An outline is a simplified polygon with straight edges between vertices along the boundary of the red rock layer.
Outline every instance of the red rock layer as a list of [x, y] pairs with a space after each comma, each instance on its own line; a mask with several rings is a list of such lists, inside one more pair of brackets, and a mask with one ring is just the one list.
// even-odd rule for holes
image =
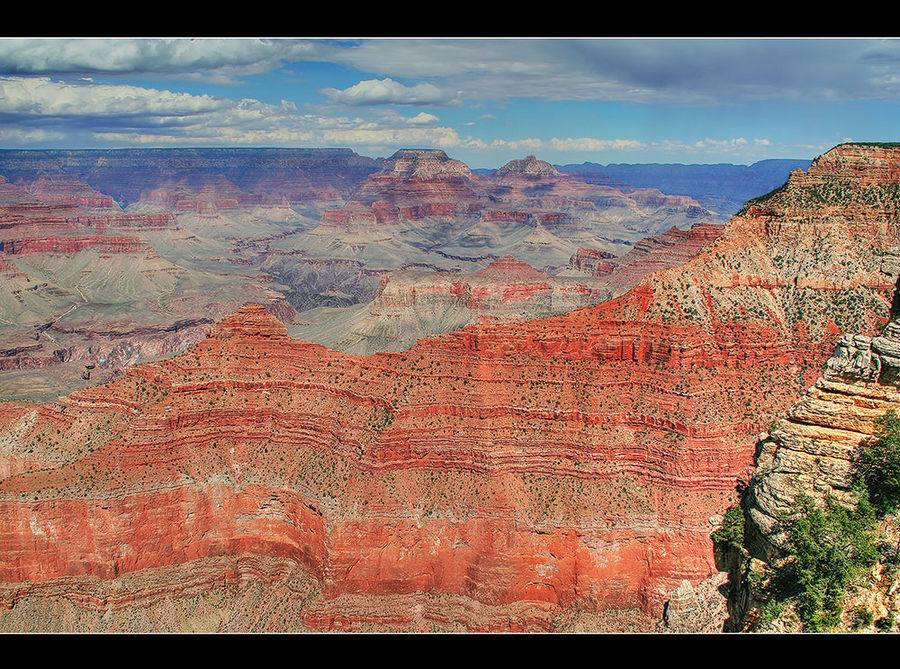
[[27, 190], [39, 200], [46, 202], [54, 202], [88, 208], [110, 209], [118, 207], [113, 198], [95, 190], [78, 178], [70, 175], [43, 175], [29, 185]]
[[[97, 204], [78, 204], [84, 186], [75, 180], [67, 179], [38, 181], [30, 190], [11, 184], [0, 176], [0, 254], [50, 253], [71, 254], [90, 246], [98, 246], [111, 253], [128, 253], [147, 248], [146, 243], [134, 234], [141, 231], [171, 227], [174, 221], [169, 214], [126, 214], [111, 205]], [[71, 186], [71, 191], [52, 189], [48, 184], [59, 187], [60, 183]], [[91, 201], [96, 196], [88, 194], [84, 198]], [[84, 207], [98, 206], [99, 210]], [[58, 198], [53, 194], [62, 192]]]
[[581, 248], [571, 259], [570, 266], [585, 271], [589, 271], [594, 276], [607, 278], [614, 287], [621, 286], [627, 289], [636, 285], [642, 278], [650, 273], [682, 265], [694, 257], [723, 232], [725, 225], [705, 224], [699, 223], [693, 225], [690, 230], [685, 231], [674, 227], [661, 235], [646, 238], [637, 243], [631, 251], [623, 256], [619, 257], [599, 249]]
[[[415, 332], [429, 332], [440, 331], [441, 316], [445, 316], [461, 306], [482, 313], [480, 318], [501, 318], [509, 320], [520, 320], [569, 311], [579, 307], [600, 302], [611, 296], [599, 281], [575, 277], [551, 277], [512, 256], [505, 256], [494, 261], [486, 267], [471, 274], [415, 271], [394, 273], [383, 278], [372, 305], [371, 317], [404, 323], [404, 316], [421, 313], [434, 319], [432, 323], [415, 328]], [[415, 342], [414, 338], [401, 348], [407, 348]], [[466, 324], [457, 321], [456, 328]]]
[[[710, 455], [721, 447], [721, 428], [702, 430], [626, 409], [590, 366], [564, 355], [538, 367], [528, 359], [485, 367], [483, 361], [438, 350], [424, 356], [399, 354], [354, 358], [286, 338], [283, 327], [258, 308], [247, 308], [218, 326], [213, 337], [173, 360], [134, 369], [127, 379], [76, 394], [54, 407], [45, 407], [22, 441], [62, 453], [58, 467], [8, 477], [1, 483], [0, 578], [13, 583], [81, 574], [109, 578], [119, 573], [217, 555], [246, 552], [290, 557], [320, 574], [326, 594], [432, 591], [460, 593], [489, 604], [534, 601], [595, 609], [612, 605], [660, 607], [663, 590], [651, 580], [676, 581], [709, 571], [711, 563], [700, 549], [706, 539], [707, 519], [696, 514], [708, 498], [722, 504], [731, 492], [731, 472], [742, 464], [718, 453], [711, 473]], [[632, 439], [635, 429], [660, 435], [659, 451], [645, 453]], [[654, 375], [622, 368], [652, 384]], [[62, 444], [83, 444], [75, 458]], [[53, 436], [64, 427], [68, 437]]]
[[[41, 408], [30, 427], [6, 441], [12, 456], [27, 454], [55, 466], [19, 472], [0, 481], [0, 580], [24, 584], [68, 577], [99, 578], [217, 556], [253, 553], [290, 559], [314, 572], [328, 598], [352, 594], [374, 597], [426, 591], [459, 595], [492, 606], [518, 602], [589, 610], [638, 606], [657, 615], [671, 592], [685, 579], [697, 583], [716, 569], [710, 540], [711, 518], [729, 505], [752, 464], [754, 435], [793, 402], [831, 351], [837, 331], [865, 331], [886, 318], [895, 277], [882, 263], [886, 252], [898, 245], [897, 184], [838, 176], [821, 190], [820, 207], [805, 206], [821, 188], [796, 174], [786, 188], [746, 215], [732, 220], [721, 235], [685, 266], [650, 275], [635, 289], [618, 299], [561, 316], [524, 323], [476, 326], [422, 341], [406, 353], [353, 357], [287, 338], [283, 327], [257, 307], [247, 307], [219, 325], [207, 339], [175, 359], [133, 368], [127, 377]], [[900, 150], [872, 149], [879, 163], [900, 163]]]

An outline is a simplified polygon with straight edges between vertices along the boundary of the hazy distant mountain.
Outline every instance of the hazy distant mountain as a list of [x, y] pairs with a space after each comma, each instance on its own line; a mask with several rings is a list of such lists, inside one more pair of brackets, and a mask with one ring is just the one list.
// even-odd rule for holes
[[586, 162], [581, 164], [557, 165], [558, 171], [576, 174], [593, 183], [611, 184], [624, 182], [638, 188], [654, 187], [668, 194], [691, 196], [706, 208], [725, 214], [736, 214], [746, 201], [764, 194], [783, 184], [793, 169], [807, 169], [812, 161], [807, 159], [771, 159], [757, 162], [749, 166], [725, 163], [688, 165], [680, 164], [616, 164], [604, 165]]

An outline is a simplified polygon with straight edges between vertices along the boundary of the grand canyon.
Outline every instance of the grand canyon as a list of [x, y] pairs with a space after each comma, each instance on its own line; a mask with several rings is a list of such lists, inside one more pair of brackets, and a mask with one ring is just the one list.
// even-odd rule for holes
[[671, 169], [666, 180], [637, 166], [556, 166], [531, 155], [490, 171], [473, 169], [439, 149], [404, 149], [378, 160], [343, 149], [169, 149], [0, 151], [0, 629], [7, 631], [718, 631], [751, 626], [761, 598], [713, 538], [729, 508], [744, 508], [752, 565], [772, 560], [780, 544], [775, 521], [799, 492], [849, 498], [849, 453], [875, 431], [875, 420], [900, 404], [893, 367], [900, 368], [895, 293], [900, 275], [900, 147], [846, 142], [811, 160], [760, 166], [758, 192], [737, 205], [728, 169], [717, 192], [707, 171], [691, 190], [688, 171]]

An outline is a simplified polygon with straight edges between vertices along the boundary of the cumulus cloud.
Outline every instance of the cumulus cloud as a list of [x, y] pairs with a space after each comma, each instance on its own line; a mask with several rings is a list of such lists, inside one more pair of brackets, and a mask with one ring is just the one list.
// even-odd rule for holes
[[412, 125], [433, 125], [440, 122], [440, 118], [427, 112], [420, 112], [415, 116], [408, 119], [408, 123]]
[[0, 115], [45, 117], [134, 115], [175, 117], [206, 113], [227, 108], [232, 103], [206, 95], [196, 95], [151, 89], [129, 85], [97, 84], [87, 80], [75, 83], [56, 82], [47, 77], [0, 77]]
[[357, 147], [422, 145], [451, 148], [464, 142], [453, 128], [441, 126], [439, 117], [426, 111], [406, 117], [392, 112], [371, 118], [306, 113], [289, 101], [271, 104], [248, 98], [239, 100], [145, 88], [139, 86], [81, 81], [76, 83], [55, 81], [48, 77], [0, 77], [0, 143], [11, 145], [68, 140], [69, 144], [84, 145], [86, 141], [116, 146], [131, 145], [343, 146]]
[[0, 74], [28, 75], [43, 74], [154, 74], [203, 79], [220, 83], [236, 83], [235, 77], [270, 70], [286, 62], [302, 60], [327, 60], [330, 52], [337, 48], [331, 42], [312, 40], [220, 39], [106, 39], [84, 38], [72, 39], [23, 38], [19, 39], [0, 39]]
[[334, 102], [352, 106], [385, 105], [439, 105], [458, 104], [459, 100], [451, 94], [429, 83], [422, 83], [411, 86], [407, 86], [390, 78], [365, 80], [345, 89], [325, 88], [321, 92]]

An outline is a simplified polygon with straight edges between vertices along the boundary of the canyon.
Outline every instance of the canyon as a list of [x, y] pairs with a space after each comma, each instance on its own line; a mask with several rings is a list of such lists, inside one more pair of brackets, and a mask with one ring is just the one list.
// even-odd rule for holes
[[[60, 629], [373, 630], [651, 630], [719, 572], [710, 535], [753, 474], [757, 436], [801, 398], [846, 333], [872, 332], [886, 324], [899, 277], [900, 149], [852, 143], [834, 148], [723, 223], [690, 200], [641, 190], [606, 192], [530, 157], [499, 170], [487, 187], [465, 165], [433, 151], [402, 151], [369, 173], [340, 207], [323, 206], [319, 222], [303, 216], [279, 236], [261, 222], [251, 248], [276, 249], [310, 258], [360, 262], [359, 268], [407, 272], [378, 277], [380, 309], [393, 308], [431, 284], [437, 303], [456, 290], [481, 321], [443, 334], [428, 333], [406, 350], [353, 355], [289, 336], [298, 312], [274, 296], [264, 301], [245, 291], [229, 316], [211, 318], [206, 336], [168, 359], [125, 367], [121, 377], [42, 404], [7, 401], [0, 409], [0, 629], [43, 629], [49, 619]], [[601, 302], [541, 318], [503, 317], [511, 288], [519, 300], [562, 291], [579, 282]], [[394, 246], [357, 242], [364, 229], [389, 232]], [[197, 232], [208, 222], [197, 208], [177, 220]], [[3, 268], [12, 275], [19, 270], [20, 234]], [[470, 254], [478, 237], [490, 240], [477, 266]], [[162, 198], [127, 211], [152, 215]], [[423, 275], [412, 277], [402, 263], [424, 263]], [[70, 198], [92, 196], [80, 185], [67, 189]], [[549, 262], [532, 261], [536, 238]], [[506, 224], [517, 234], [494, 236]], [[451, 279], [438, 286], [429, 273]], [[392, 295], [391, 284], [412, 287]]]
[[[511, 254], [552, 274], [568, 270], [572, 254], [583, 244], [614, 257], [661, 224], [687, 225], [716, 218], [688, 198], [667, 196], [654, 189], [630, 189], [627, 195], [611, 187], [598, 187], [563, 174], [532, 156], [505, 166], [496, 177], [482, 177], [439, 150], [403, 150], [388, 159], [373, 160], [342, 149], [156, 149], [108, 151], [0, 151], [0, 268], [5, 280], [0, 296], [0, 375], [3, 398], [45, 401], [89, 385], [119, 377], [130, 364], [175, 354], [203, 337], [203, 329], [249, 301], [269, 307], [297, 333], [336, 344], [354, 328], [348, 311], [323, 316], [323, 309], [350, 308], [357, 319], [390, 281], [391, 291], [409, 283], [404, 272], [435, 272], [432, 284], [450, 273], [475, 274], [497, 259]], [[478, 319], [474, 312], [469, 316], [420, 318], [415, 334], [438, 334]], [[410, 333], [370, 338], [366, 353], [414, 344]], [[518, 300], [516, 313], [523, 319], [557, 312], [536, 303]], [[561, 308], [580, 306], [612, 295], [590, 290], [591, 299], [567, 300]]]

